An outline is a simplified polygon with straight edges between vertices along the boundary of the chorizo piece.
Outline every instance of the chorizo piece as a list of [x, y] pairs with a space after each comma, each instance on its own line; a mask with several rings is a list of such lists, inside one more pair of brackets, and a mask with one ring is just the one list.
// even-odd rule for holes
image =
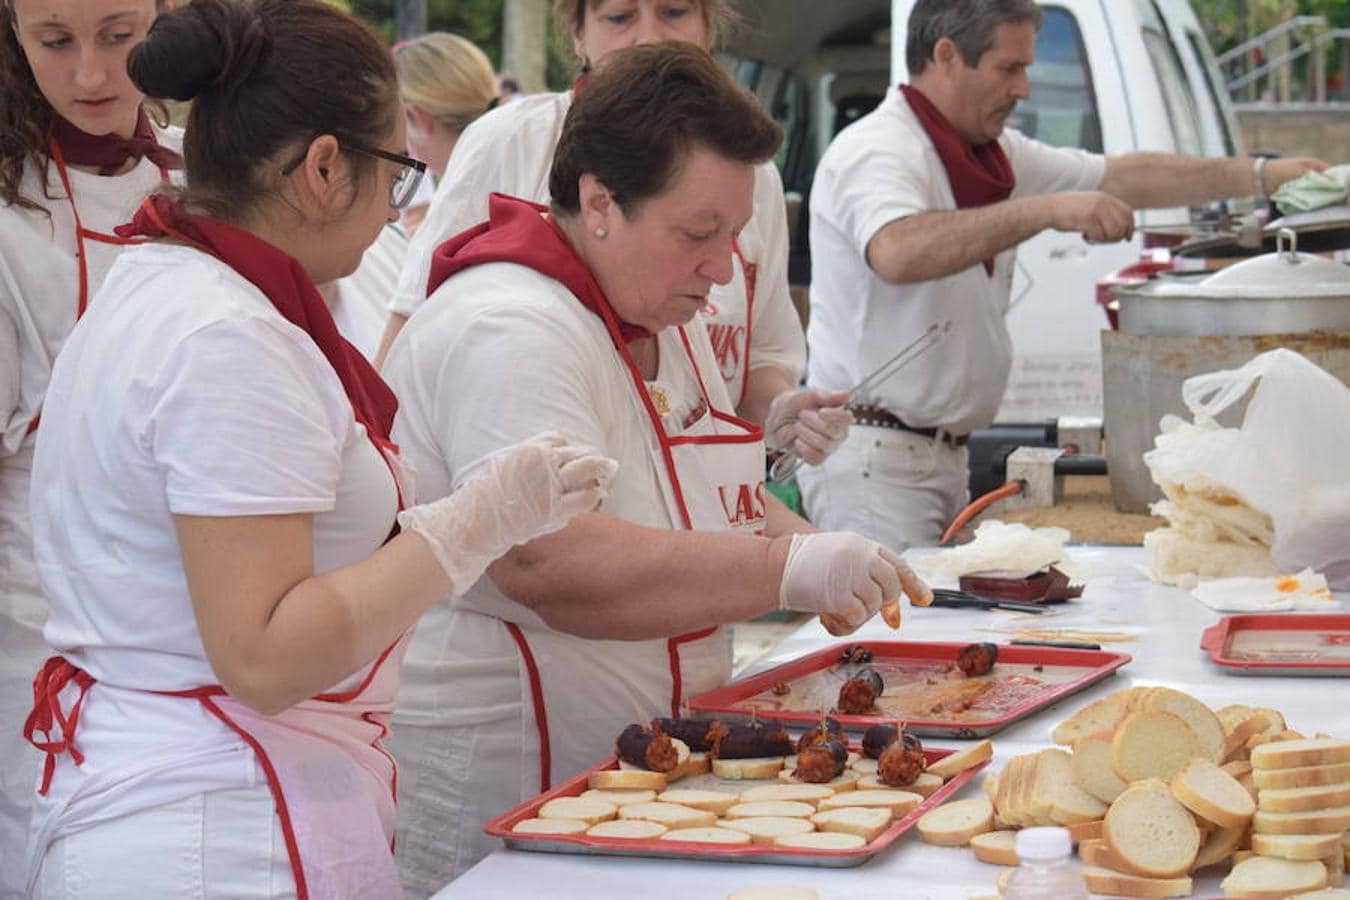
[[669, 736], [658, 728], [649, 728], [640, 724], [635, 723], [627, 726], [616, 741], [617, 754], [620, 759], [633, 765], [657, 772], [669, 772], [676, 768], [678, 761], [678, 753]]
[[717, 758], [728, 759], [740, 759], [791, 755], [793, 751], [791, 739], [787, 732], [778, 723], [759, 722], [731, 726], [715, 747], [714, 753]]
[[970, 677], [986, 675], [991, 671], [997, 659], [998, 653], [997, 645], [986, 642], [969, 644], [961, 649], [957, 655], [957, 664], [965, 676]]
[[869, 727], [864, 733], [862, 739], [862, 749], [865, 756], [877, 760], [885, 749], [898, 740], [899, 730], [897, 724], [878, 723]]
[[882, 752], [878, 760], [877, 777], [883, 783], [892, 787], [900, 787], [913, 784], [927, 767], [926, 758], [919, 739], [900, 730], [899, 737]]
[[829, 717], [822, 720], [821, 724], [805, 733], [798, 739], [797, 748], [798, 753], [815, 744], [833, 740], [843, 742], [845, 737], [842, 727], [834, 717]]
[[841, 687], [836, 707], [838, 711], [845, 714], [858, 715], [867, 714], [872, 710], [876, 700], [882, 694], [884, 684], [879, 674], [871, 668], [865, 668], [847, 680]]
[[653, 719], [652, 725], [674, 738], [683, 741], [694, 752], [709, 752], [726, 733], [726, 728], [717, 720], [705, 720], [686, 718], [666, 718]]
[[809, 746], [799, 752], [797, 760], [797, 767], [793, 775], [805, 782], [821, 784], [826, 783], [843, 773], [847, 762], [847, 750], [843, 742], [836, 740], [827, 740]]

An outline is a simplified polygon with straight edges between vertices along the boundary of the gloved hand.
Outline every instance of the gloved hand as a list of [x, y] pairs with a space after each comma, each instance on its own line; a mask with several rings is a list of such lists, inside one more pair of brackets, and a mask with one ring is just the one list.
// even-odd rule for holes
[[543, 434], [485, 457], [467, 480], [447, 497], [402, 511], [397, 518], [401, 527], [414, 531], [426, 540], [451, 581], [453, 593], [464, 593], [483, 573], [488, 566], [514, 546], [561, 528], [577, 514], [595, 509], [607, 495], [607, 488], [619, 466], [611, 459], [565, 443], [561, 435]]
[[779, 393], [771, 403], [764, 424], [766, 446], [771, 450], [780, 451], [791, 450], [807, 463], [818, 465], [842, 444], [853, 421], [852, 415], [845, 407], [848, 400], [848, 392], [811, 388], [800, 388]]
[[921, 605], [931, 602], [931, 592], [900, 557], [878, 543], [848, 531], [793, 535], [780, 585], [779, 608], [820, 614], [823, 622], [836, 634], [855, 630], [882, 607], [897, 606], [902, 591]]

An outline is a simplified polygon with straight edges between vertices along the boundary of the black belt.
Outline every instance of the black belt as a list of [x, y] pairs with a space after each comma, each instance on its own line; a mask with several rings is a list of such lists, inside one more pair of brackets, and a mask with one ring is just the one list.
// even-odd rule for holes
[[850, 404], [848, 408], [853, 414], [855, 423], [859, 425], [892, 429], [911, 433], [941, 441], [952, 448], [964, 446], [968, 443], [969, 434], [955, 435], [942, 429], [910, 426], [884, 408], [869, 404]]

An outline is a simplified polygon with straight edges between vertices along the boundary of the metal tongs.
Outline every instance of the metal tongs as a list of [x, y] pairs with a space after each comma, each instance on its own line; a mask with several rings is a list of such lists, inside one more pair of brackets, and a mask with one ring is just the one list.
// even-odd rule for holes
[[996, 609], [1035, 614], [1042, 614], [1047, 610], [1041, 604], [984, 597], [978, 596], [965, 591], [936, 588], [932, 590], [934, 599], [931, 605], [937, 607]]
[[[848, 403], [857, 402], [871, 389], [888, 380], [908, 364], [932, 348], [947, 334], [951, 326], [950, 320], [942, 320], [931, 325], [923, 333], [848, 391]], [[771, 481], [780, 483], [792, 477], [804, 462], [794, 451], [789, 449], [781, 454], [770, 467], [769, 476]]]

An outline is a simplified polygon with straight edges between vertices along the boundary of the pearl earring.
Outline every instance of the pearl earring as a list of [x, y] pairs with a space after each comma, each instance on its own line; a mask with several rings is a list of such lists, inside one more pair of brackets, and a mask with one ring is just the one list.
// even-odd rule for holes
[[603, 227], [597, 227], [594, 231], [595, 237], [604, 239], [607, 235], [607, 230]]

